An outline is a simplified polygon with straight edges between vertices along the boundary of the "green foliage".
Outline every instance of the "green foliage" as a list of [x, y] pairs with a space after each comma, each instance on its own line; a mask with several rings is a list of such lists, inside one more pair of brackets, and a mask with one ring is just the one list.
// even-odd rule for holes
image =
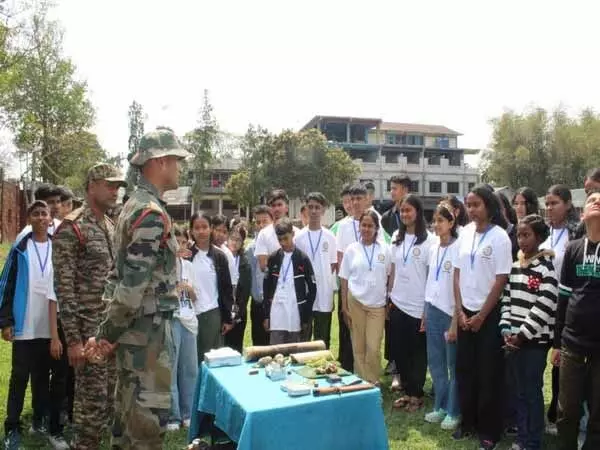
[[[65, 181], [61, 176], [62, 171], [73, 172], [70, 168], [75, 163], [72, 155], [66, 158], [61, 149], [61, 142], [65, 137], [86, 130], [94, 124], [94, 110], [87, 97], [87, 83], [75, 79], [75, 67], [71, 60], [62, 56], [62, 32], [57, 23], [47, 19], [47, 6], [43, 2], [41, 7], [32, 14], [22, 31], [20, 38], [30, 50], [11, 61], [10, 69], [2, 74], [0, 86], [0, 96], [6, 121], [15, 136], [15, 143], [21, 154], [29, 157], [31, 170], [30, 177], [33, 180], [40, 178], [45, 181], [60, 183]], [[85, 155], [78, 155], [86, 159]]]
[[[128, 146], [128, 154], [127, 159], [130, 160], [136, 152], [140, 141], [144, 133], [144, 127], [145, 117], [142, 105], [134, 100], [130, 106], [128, 111], [129, 125], [129, 130], [130, 132]], [[128, 184], [128, 191], [132, 191], [137, 184], [139, 176], [139, 170], [136, 166], [129, 165], [126, 177]]]
[[491, 121], [493, 128], [491, 150], [484, 154], [484, 180], [499, 185], [506, 185], [516, 188], [523, 186], [530, 186], [540, 195], [544, 194], [548, 186], [558, 183], [564, 183], [574, 188], [582, 186], [585, 174], [589, 168], [600, 166], [600, 117], [591, 110], [584, 110], [576, 117], [569, 117], [564, 108], [560, 107], [550, 113], [541, 108], [536, 108], [521, 114], [509, 111]]
[[263, 128], [250, 126], [241, 143], [243, 169], [231, 178], [226, 188], [234, 200], [244, 205], [252, 205], [258, 203], [260, 196], [273, 188], [284, 187], [290, 197], [302, 197], [310, 191], [319, 191], [332, 200], [337, 198], [342, 185], [355, 179], [361, 171], [341, 148], [330, 148], [325, 138], [317, 129], [298, 132], [287, 130], [277, 135], [273, 135]]

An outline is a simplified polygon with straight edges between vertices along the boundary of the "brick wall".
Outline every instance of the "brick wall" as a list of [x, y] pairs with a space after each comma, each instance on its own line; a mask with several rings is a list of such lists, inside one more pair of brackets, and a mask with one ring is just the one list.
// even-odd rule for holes
[[26, 201], [25, 196], [19, 185], [8, 182], [0, 182], [0, 242], [5, 243], [13, 242], [19, 232], [26, 225], [26, 213], [25, 215]]

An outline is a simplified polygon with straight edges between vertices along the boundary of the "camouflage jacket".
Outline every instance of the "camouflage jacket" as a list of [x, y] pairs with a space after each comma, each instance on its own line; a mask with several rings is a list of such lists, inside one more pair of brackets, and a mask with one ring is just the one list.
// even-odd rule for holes
[[91, 322], [98, 327], [105, 305], [102, 300], [106, 277], [113, 264], [113, 250], [112, 245], [114, 230], [114, 224], [106, 215], [101, 223], [88, 206], [84, 205], [67, 216], [58, 228], [53, 238], [54, 285], [60, 309], [61, 321], [68, 345], [80, 343], [89, 336], [83, 336], [84, 323]]
[[98, 332], [97, 338], [107, 339], [111, 343], [117, 342], [141, 345], [145, 337], [144, 330], [136, 330], [134, 320], [142, 316], [153, 315], [159, 312], [172, 312], [178, 307], [176, 263], [177, 241], [171, 230], [171, 219], [166, 210], [166, 205], [160, 198], [157, 189], [146, 180], [141, 178], [137, 188], [123, 208], [116, 225], [114, 241], [115, 255], [115, 264], [108, 277], [103, 297], [108, 303], [106, 314]]

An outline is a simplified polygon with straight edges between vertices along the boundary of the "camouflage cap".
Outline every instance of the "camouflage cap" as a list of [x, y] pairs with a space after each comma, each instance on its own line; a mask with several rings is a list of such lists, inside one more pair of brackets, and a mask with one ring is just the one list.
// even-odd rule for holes
[[118, 182], [121, 186], [126, 187], [127, 185], [125, 179], [117, 167], [106, 163], [101, 163], [93, 166], [88, 170], [87, 179], [87, 183], [98, 180], [105, 180], [109, 182]]
[[130, 164], [139, 167], [144, 165], [144, 163], [151, 159], [169, 156], [175, 156], [181, 159], [187, 158], [191, 154], [182, 147], [175, 134], [171, 129], [164, 127], [160, 127], [153, 131], [145, 134], [141, 139], [139, 143], [137, 152], [130, 158]]

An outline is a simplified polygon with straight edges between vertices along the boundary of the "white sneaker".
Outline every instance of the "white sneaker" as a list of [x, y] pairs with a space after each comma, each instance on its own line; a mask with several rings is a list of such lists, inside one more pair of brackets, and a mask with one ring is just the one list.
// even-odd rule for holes
[[49, 436], [49, 438], [48, 439], [52, 447], [56, 450], [66, 450], [70, 449], [70, 447], [62, 435], [59, 435], [55, 436]]
[[183, 422], [183, 427], [187, 429], [188, 428], [189, 428], [191, 424], [191, 420], [189, 419], [184, 419]]
[[391, 386], [392, 391], [396, 391], [400, 390], [400, 385], [401, 387], [400, 380], [400, 376], [396, 374], [394, 376], [393, 374]]
[[180, 429], [180, 424], [175, 422], [173, 422], [167, 424], [167, 431], [173, 432], [181, 430]]

